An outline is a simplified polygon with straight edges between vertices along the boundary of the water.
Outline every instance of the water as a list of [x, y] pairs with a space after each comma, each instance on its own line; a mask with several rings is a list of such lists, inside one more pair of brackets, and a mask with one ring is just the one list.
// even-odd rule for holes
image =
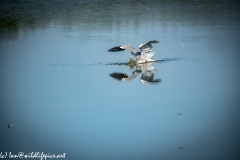
[[[26, 1], [0, 1], [0, 17], [1, 23], [0, 36], [0, 72], [1, 76], [0, 87], [1, 146], [0, 153], [10, 152], [14, 154], [37, 152], [56, 154], [66, 153], [66, 159], [82, 159], [86, 160], [129, 159], [133, 160], [150, 159], [239, 159], [239, 121], [240, 91], [239, 80], [240, 26], [239, 3], [232, 1], [214, 1], [210, 2], [180, 1], [123, 1], [119, 2], [111, 1], [66, 1], [42, 1], [38, 2]], [[129, 44], [136, 47], [142, 42], [155, 39], [161, 42], [153, 45], [156, 54], [152, 58], [159, 61], [152, 64], [154, 79], [159, 79], [159, 83], [145, 83], [141, 81], [143, 72], [139, 72], [136, 77], [128, 81], [120, 81], [110, 76], [111, 73], [122, 73], [130, 77], [138, 67], [125, 65], [130, 55], [128, 51], [112, 53], [106, 51], [113, 47], [125, 44]], [[13, 124], [11, 128], [7, 129], [7, 124]]]

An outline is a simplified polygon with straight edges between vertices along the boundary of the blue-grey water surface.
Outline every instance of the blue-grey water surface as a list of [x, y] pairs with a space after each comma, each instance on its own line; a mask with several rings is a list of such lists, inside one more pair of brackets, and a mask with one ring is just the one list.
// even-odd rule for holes
[[[135, 0], [109, 1], [63, 1], [6, 1], [0, 1], [0, 118], [1, 137], [0, 153], [27, 154], [34, 152], [40, 152], [54, 154], [67, 154], [65, 159], [76, 160], [188, 160], [239, 159], [240, 137], [240, 109], [239, 61], [240, 47], [240, 4], [234, 1], [153, 1]], [[142, 83], [141, 78], [142, 72], [130, 81], [120, 81], [108, 75], [112, 73], [124, 73], [130, 77], [137, 66], [132, 67], [125, 65], [130, 55], [129, 51], [112, 53], [106, 51], [113, 47], [127, 44], [136, 47], [142, 42], [155, 39], [161, 42], [153, 45], [156, 54], [152, 58], [159, 61], [152, 64], [154, 68], [154, 78], [162, 81], [156, 84]], [[7, 124], [13, 124], [12, 128], [7, 128]]]

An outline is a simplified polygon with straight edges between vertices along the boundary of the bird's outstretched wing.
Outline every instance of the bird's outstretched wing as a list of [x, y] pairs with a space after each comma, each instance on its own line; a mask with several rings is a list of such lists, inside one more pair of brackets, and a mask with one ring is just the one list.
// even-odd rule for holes
[[132, 79], [137, 77], [140, 71], [136, 70], [131, 74], [133, 75], [129, 76], [124, 73], [112, 72], [114, 73], [112, 73], [108, 75], [118, 80], [123, 81], [131, 81]]
[[122, 46], [116, 46], [118, 47], [114, 47], [108, 50], [108, 52], [116, 52], [126, 50], [120, 47]]
[[146, 71], [148, 72], [143, 73], [140, 80], [144, 83], [152, 84], [156, 83], [154, 84], [161, 82], [161, 79], [154, 79], [154, 73], [150, 71]]
[[139, 49], [142, 51], [143, 50], [147, 50], [148, 51], [152, 50], [153, 46], [152, 48], [152, 43], [157, 43], [161, 42], [157, 40], [153, 40], [151, 41], [147, 41], [139, 45]]
[[128, 44], [126, 44], [126, 45], [114, 47], [108, 50], [108, 52], [116, 52], [125, 50], [129, 50], [130, 51], [134, 54], [136, 54], [138, 51], [133, 47]]
[[118, 80], [122, 80], [124, 78], [129, 78], [127, 77], [129, 76], [124, 73], [112, 72], [114, 73], [111, 73], [108, 75]]

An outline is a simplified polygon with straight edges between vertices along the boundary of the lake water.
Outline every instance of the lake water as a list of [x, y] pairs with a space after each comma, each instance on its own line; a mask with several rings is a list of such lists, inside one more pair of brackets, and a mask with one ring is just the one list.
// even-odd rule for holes
[[[240, 55], [240, 4], [234, 1], [153, 1], [135, 0], [127, 1], [63, 1], [0, 1], [0, 73], [1, 77], [0, 86], [0, 121], [1, 135], [0, 154], [42, 152], [49, 155], [66, 153], [65, 159], [75, 160], [174, 160], [188, 160], [239, 159], [240, 125], [240, 87], [239, 83]], [[107, 52], [110, 48], [127, 44], [135, 47], [148, 40], [160, 40], [159, 44], [153, 44], [155, 54], [152, 59], [160, 61], [147, 65], [156, 69], [150, 71], [159, 82], [153, 83], [146, 83], [142, 81], [143, 70], [144, 66], [132, 66], [124, 65], [130, 57], [130, 51], [116, 52]], [[136, 77], [128, 81], [117, 80], [110, 76], [113, 73], [123, 73], [130, 76], [141, 68]], [[11, 129], [6, 126], [12, 124]]]

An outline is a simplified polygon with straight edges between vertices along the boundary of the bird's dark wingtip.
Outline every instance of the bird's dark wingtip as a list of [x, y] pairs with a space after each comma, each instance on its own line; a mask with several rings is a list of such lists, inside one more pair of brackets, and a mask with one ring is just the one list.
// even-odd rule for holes
[[122, 80], [124, 78], [129, 78], [127, 77], [129, 76], [124, 73], [112, 72], [114, 73], [111, 73], [108, 75], [118, 80]]
[[152, 43], [159, 43], [161, 41], [157, 40], [153, 40]]
[[116, 52], [126, 50], [119, 47], [122, 47], [120, 46], [116, 46], [118, 47], [114, 47], [108, 50], [108, 52]]

